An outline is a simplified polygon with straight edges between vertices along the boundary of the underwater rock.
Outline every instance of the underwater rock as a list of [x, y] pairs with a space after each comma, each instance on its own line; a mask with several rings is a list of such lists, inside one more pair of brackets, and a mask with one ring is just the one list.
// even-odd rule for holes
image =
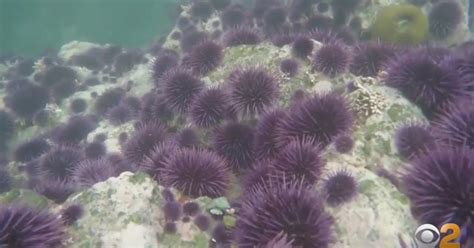
[[400, 247], [398, 238], [401, 237], [406, 241], [411, 240], [417, 225], [415, 221], [411, 217], [408, 199], [401, 193], [388, 181], [380, 177], [371, 171], [365, 168], [350, 166], [359, 162], [343, 156], [336, 155], [331, 158], [326, 167], [327, 171], [339, 170], [342, 168], [354, 176], [358, 184], [358, 194], [349, 202], [336, 207], [328, 207], [327, 210], [331, 213], [335, 220], [335, 226], [337, 241], [333, 247], [343, 248], [356, 247]]
[[[251, 191], [249, 185], [263, 185], [276, 169], [297, 175], [288, 169], [288, 163], [270, 163], [270, 159], [292, 158], [300, 149], [279, 150], [285, 143], [277, 144], [282, 125], [268, 116], [282, 119], [304, 106], [304, 101], [331, 92], [347, 102], [347, 113], [354, 113], [354, 124], [324, 140], [324, 151], [318, 152], [314, 171], [309, 171], [314, 178], [305, 178], [316, 193], [322, 193], [321, 202], [326, 202], [325, 209], [334, 218], [332, 248], [367, 247], [401, 247], [402, 241], [411, 242], [417, 224], [410, 212], [410, 203], [399, 188], [397, 175], [409, 160], [397, 152], [396, 131], [407, 123], [429, 124], [421, 110], [398, 91], [385, 85], [383, 81], [388, 66], [370, 55], [365, 61], [354, 57], [354, 48], [372, 38], [370, 32], [380, 8], [398, 3], [394, 0], [360, 1], [350, 0], [356, 4], [347, 17], [357, 29], [348, 31], [344, 25], [335, 29], [333, 21], [342, 21], [331, 13], [335, 3], [324, 1], [318, 4], [324, 15], [313, 16], [303, 12], [314, 8], [313, 0], [298, 2], [311, 3], [306, 10], [298, 9], [304, 17], [294, 21], [294, 6], [289, 9], [288, 18], [274, 26], [268, 20], [282, 8], [267, 0], [257, 0], [273, 11], [252, 18], [252, 10], [236, 3], [227, 8], [197, 16], [191, 5], [183, 5], [176, 26], [147, 53], [114, 45], [75, 41], [63, 45], [58, 53], [33, 62], [33, 73], [26, 78], [34, 85], [45, 80], [41, 76], [51, 68], [60, 67], [74, 74], [74, 91], [62, 101], [48, 102], [42, 111], [31, 114], [34, 120], [14, 120], [15, 131], [5, 148], [11, 149], [40, 135], [55, 150], [59, 144], [52, 137], [56, 128], [75, 115], [90, 116], [97, 125], [74, 143], [74, 149], [80, 152], [90, 149], [97, 153], [83, 153], [106, 160], [121, 174], [70, 195], [65, 203], [54, 202], [27, 189], [43, 178], [30, 178], [35, 166], [33, 158], [9, 162], [6, 154], [8, 178], [4, 183], [10, 191], [0, 194], [0, 205], [18, 200], [28, 206], [37, 206], [59, 212], [70, 206], [82, 206], [84, 215], [68, 227], [68, 247], [208, 247], [237, 246], [236, 240], [230, 245], [230, 231], [241, 219], [241, 199]], [[207, 172], [189, 178], [185, 177], [189, 170], [184, 170], [179, 180], [156, 180], [174, 157], [150, 168], [149, 151], [178, 145], [184, 150], [195, 149], [201, 153], [214, 150], [227, 160], [221, 164], [231, 162], [235, 173], [225, 178], [225, 187], [216, 194], [186, 193], [186, 186]], [[228, 83], [239, 76], [239, 72], [257, 69], [265, 71], [256, 75], [271, 77], [271, 86], [260, 92], [276, 91], [256, 108], [255, 103], [265, 97], [252, 87], [235, 101], [235, 93], [242, 89]], [[462, 42], [466, 26], [464, 18], [446, 39], [437, 40], [433, 50], [440, 60], [457, 49], [443, 46]], [[231, 139], [227, 148], [212, 141], [219, 129], [235, 123], [244, 127], [248, 137], [243, 141]], [[312, 48], [295, 57], [292, 43], [298, 35], [307, 34], [306, 26], [321, 18], [328, 20], [332, 30], [312, 30], [304, 43]], [[344, 199], [332, 205], [325, 184], [334, 172], [348, 172], [351, 184], [333, 195]], [[186, 94], [186, 87], [174, 87], [176, 83], [164, 82], [169, 68], [185, 70], [197, 85]], [[12, 86], [8, 84], [10, 71], [19, 64], [13, 60], [0, 64], [0, 98], [4, 97]], [[266, 247], [292, 247], [291, 234], [283, 232], [270, 239]], [[114, 88], [119, 90], [118, 97], [98, 112], [93, 108], [104, 93]], [[201, 53], [196, 45], [206, 38], [219, 48], [215, 54]], [[110, 122], [111, 109], [119, 110], [127, 104], [131, 105], [122, 121]], [[390, 47], [390, 57], [412, 52], [419, 48], [401, 48], [382, 43]], [[155, 132], [144, 132], [137, 136], [137, 130], [146, 125], [161, 128], [155, 138], [145, 139]], [[349, 61], [370, 69], [370, 73], [359, 73], [349, 69]], [[73, 112], [70, 107], [74, 99], [83, 99], [87, 106]], [[327, 45], [339, 43], [344, 46], [344, 56], [334, 56], [334, 48]], [[131, 154], [123, 154], [130, 139], [137, 143]], [[416, 8], [417, 12], [429, 13], [432, 3]], [[257, 145], [253, 144], [253, 128], [261, 126], [257, 132]], [[323, 70], [328, 64], [337, 69], [337, 73]], [[201, 195], [222, 196], [216, 199], [205, 197], [190, 199]], [[155, 179], [141, 172], [122, 172], [127, 170], [149, 172]], [[315, 61], [324, 59], [324, 65], [315, 67]], [[328, 115], [336, 116], [339, 103]], [[350, 138], [338, 145], [336, 140], [341, 137]], [[165, 188], [157, 184], [169, 186], [173, 182], [177, 189]], [[38, 120], [41, 115], [47, 116], [40, 126]], [[170, 100], [176, 100], [173, 109], [168, 106]], [[162, 56], [172, 60], [159, 63]], [[348, 42], [357, 36], [360, 43]], [[318, 55], [326, 47], [326, 56]], [[0, 108], [9, 106], [0, 100]], [[168, 64], [156, 72], [156, 67]], [[245, 26], [233, 27], [236, 22]], [[343, 121], [327, 125], [333, 127]], [[220, 0], [211, 0], [212, 5]], [[269, 118], [271, 123], [262, 123]]]
[[84, 209], [84, 216], [71, 227], [72, 240], [69, 247], [187, 247], [207, 247], [208, 238], [205, 233], [198, 232], [199, 228], [191, 222], [185, 223], [177, 222], [177, 234], [164, 234], [165, 217], [161, 207], [165, 202], [161, 194], [161, 189], [148, 175], [141, 173], [134, 174], [130, 172], [124, 172], [118, 177], [109, 178], [107, 181], [96, 184], [91, 188], [68, 199], [67, 204], [81, 204]]
[[357, 78], [353, 83], [357, 89], [347, 95], [352, 103], [353, 108], [356, 113], [358, 120], [354, 134], [355, 145], [353, 151], [347, 157], [353, 156], [364, 167], [374, 170], [379, 166], [383, 166], [392, 171], [396, 171], [402, 163], [396, 149], [394, 138], [397, 130], [401, 125], [415, 120], [422, 123], [427, 121], [420, 109], [405, 98], [395, 90], [382, 85], [375, 80], [368, 78]]

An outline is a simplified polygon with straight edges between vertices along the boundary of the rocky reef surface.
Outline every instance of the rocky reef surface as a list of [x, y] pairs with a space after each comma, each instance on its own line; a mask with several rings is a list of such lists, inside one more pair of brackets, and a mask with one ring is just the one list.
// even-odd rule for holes
[[[391, 30], [400, 35], [395, 38], [369, 32], [380, 9], [392, 6], [392, 2], [359, 3], [350, 14], [335, 0], [328, 4], [333, 13], [304, 14], [297, 1], [287, 5], [258, 1], [251, 11], [238, 3], [219, 9], [220, 1], [200, 2], [183, 7], [175, 28], [163, 39], [144, 51], [78, 41], [65, 44], [57, 53], [33, 60], [7, 59], [0, 64], [1, 87], [0, 118], [0, 225], [0, 247], [34, 247], [34, 241], [54, 247], [410, 247], [419, 223], [442, 224], [453, 220], [462, 228], [464, 245], [472, 241], [472, 200], [465, 196], [474, 193], [470, 184], [459, 186], [455, 182], [474, 174], [472, 118], [471, 112], [474, 52], [471, 42], [464, 43], [466, 23], [453, 17], [441, 26], [423, 27], [423, 20], [401, 30]], [[417, 20], [436, 14], [436, 3], [425, 3], [413, 10], [416, 1], [408, 8], [397, 7], [390, 11], [405, 11]], [[28, 231], [32, 224], [22, 222], [25, 216], [36, 216], [39, 229]], [[336, 27], [341, 14], [339, 10], [353, 18]], [[252, 25], [239, 19], [240, 14], [256, 23]], [[329, 28], [323, 25], [328, 17], [335, 24]], [[354, 19], [360, 22], [356, 28], [349, 25]], [[266, 14], [259, 16], [259, 3]]]

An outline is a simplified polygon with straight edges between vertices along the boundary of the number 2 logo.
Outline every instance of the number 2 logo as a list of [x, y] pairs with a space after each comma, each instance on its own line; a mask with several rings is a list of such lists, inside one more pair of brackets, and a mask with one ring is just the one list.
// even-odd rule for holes
[[[440, 233], [444, 234], [448, 234], [440, 240], [440, 248], [460, 248], [460, 243], [455, 241], [461, 236], [461, 231], [458, 225], [450, 223], [443, 225], [440, 230]], [[450, 229], [452, 231], [449, 233]]]

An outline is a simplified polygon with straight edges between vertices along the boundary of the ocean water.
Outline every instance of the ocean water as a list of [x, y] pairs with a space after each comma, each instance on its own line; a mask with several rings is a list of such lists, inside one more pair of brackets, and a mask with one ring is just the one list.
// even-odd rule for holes
[[0, 0], [0, 248], [116, 247], [121, 248], [195, 247], [330, 248], [412, 248], [417, 247], [474, 248], [474, 44], [472, 40], [472, 1], [450, 0], [180, 0]]
[[128, 47], [140, 47], [148, 45], [158, 36], [168, 32], [172, 26], [175, 18], [179, 11], [178, 1], [162, 0], [155, 1], [143, 0], [134, 1], [122, 0], [87, 0], [83, 1], [69, 0], [5, 0], [0, 3], [1, 32], [2, 39], [0, 46], [2, 52], [23, 56], [38, 56], [49, 50], [57, 50], [64, 44], [72, 40], [77, 40], [101, 43], [116, 43]]

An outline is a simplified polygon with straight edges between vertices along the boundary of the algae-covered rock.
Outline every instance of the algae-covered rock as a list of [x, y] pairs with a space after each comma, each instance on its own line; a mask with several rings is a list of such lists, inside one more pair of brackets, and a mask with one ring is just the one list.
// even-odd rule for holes
[[70, 246], [75, 247], [172, 247], [206, 247], [209, 239], [205, 233], [200, 233], [195, 225], [191, 222], [185, 223], [177, 222], [178, 234], [163, 234], [165, 219], [161, 208], [164, 203], [161, 193], [161, 188], [149, 177], [142, 173], [135, 174], [126, 171], [116, 178], [111, 178], [104, 182], [98, 183], [91, 188], [70, 198], [67, 203], [78, 203], [84, 206], [85, 214], [71, 229], [72, 240]]
[[208, 81], [212, 84], [209, 86], [223, 82], [233, 70], [256, 66], [260, 66], [274, 73], [279, 73], [279, 63], [285, 58], [289, 56], [289, 51], [286, 49], [280, 49], [268, 43], [263, 43], [258, 45], [244, 45], [226, 48], [225, 51], [225, 55], [220, 67], [208, 76]]
[[397, 128], [406, 122], [416, 120], [422, 122], [426, 120], [421, 111], [413, 104], [404, 98], [395, 90], [382, 85], [375, 79], [370, 79], [355, 78], [354, 84], [355, 90], [346, 95], [353, 106], [357, 119], [354, 135], [355, 147], [349, 154], [340, 154], [335, 151], [334, 147], [330, 147], [326, 155], [327, 162], [326, 173], [343, 169], [351, 173], [358, 182], [358, 196], [350, 202], [334, 208], [328, 207], [329, 212], [335, 217], [335, 230], [337, 234], [337, 241], [334, 247], [400, 247], [399, 239], [410, 241], [416, 228], [416, 223], [411, 216], [408, 199], [388, 180], [377, 175], [377, 170], [384, 167], [390, 174], [398, 171], [403, 163], [400, 159], [395, 148], [394, 139]]
[[347, 157], [335, 155], [328, 163], [327, 168], [329, 172], [343, 168], [352, 174], [358, 182], [358, 194], [353, 200], [340, 206], [327, 208], [335, 219], [335, 229], [337, 240], [333, 247], [343, 248], [356, 247], [365, 247], [369, 248], [384, 247], [390, 248], [400, 247], [399, 237], [405, 240], [411, 240], [412, 236], [416, 227], [416, 223], [412, 218], [409, 209], [408, 199], [401, 193], [387, 180], [378, 176], [367, 168], [350, 166], [353, 162]]
[[397, 169], [401, 163], [395, 147], [395, 135], [398, 128], [404, 124], [412, 121], [423, 122], [427, 121], [419, 108], [407, 100], [394, 89], [375, 83], [369, 84], [355, 81], [354, 84], [357, 89], [348, 95], [349, 100], [351, 101], [358, 120], [356, 129], [354, 133], [355, 146], [352, 154], [359, 163], [363, 163], [363, 166], [372, 169], [378, 166], [383, 166], [389, 169]]
[[48, 205], [48, 199], [40, 195], [33, 191], [25, 189], [13, 189], [13, 190], [0, 194], [0, 205], [7, 204], [17, 204], [22, 205], [39, 208], [39, 209], [46, 208]]

